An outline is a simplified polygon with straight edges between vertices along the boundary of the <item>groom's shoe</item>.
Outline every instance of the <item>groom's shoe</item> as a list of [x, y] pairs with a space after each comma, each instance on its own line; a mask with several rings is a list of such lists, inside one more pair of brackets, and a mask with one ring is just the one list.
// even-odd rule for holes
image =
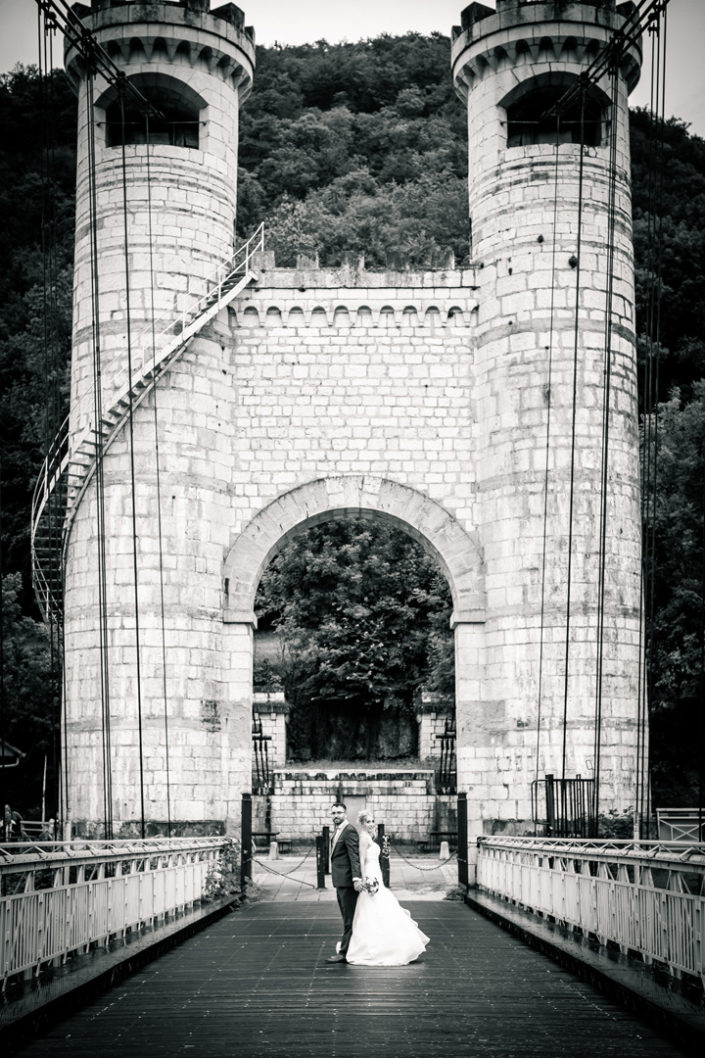
[[347, 962], [345, 956], [340, 954], [336, 954], [327, 958], [326, 961], [329, 963], [338, 963], [342, 962], [343, 963]]

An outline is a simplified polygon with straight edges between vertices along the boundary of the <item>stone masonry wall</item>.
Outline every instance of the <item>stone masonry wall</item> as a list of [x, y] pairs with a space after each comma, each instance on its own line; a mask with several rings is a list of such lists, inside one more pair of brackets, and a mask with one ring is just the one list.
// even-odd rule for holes
[[[271, 799], [272, 830], [281, 838], [297, 840], [312, 838], [321, 833], [322, 826], [330, 824], [330, 807], [341, 795], [346, 802], [362, 800], [366, 809], [372, 812], [376, 820], [385, 823], [385, 831], [392, 840], [411, 841], [425, 840], [433, 826], [435, 803], [433, 772], [427, 771], [401, 772], [365, 769], [364, 773], [350, 772], [318, 772], [295, 769], [275, 772], [274, 790]], [[357, 822], [349, 810], [348, 817], [353, 824]]]
[[[142, 712], [142, 763], [149, 816], [166, 819], [168, 755], [172, 817], [194, 821], [209, 817], [238, 821], [240, 792], [249, 788], [251, 767], [252, 612], [223, 625], [223, 561], [241, 533], [268, 503], [320, 479], [342, 483], [340, 513], [360, 513], [359, 503], [374, 504], [385, 479], [400, 483], [428, 523], [422, 538], [427, 544], [435, 523], [446, 534], [454, 519], [471, 527], [474, 498], [470, 398], [475, 303], [472, 272], [416, 273], [260, 271], [260, 282], [182, 355], [154, 394], [135, 410], [136, 509]], [[139, 788], [137, 717], [135, 601], [128, 438], [124, 432], [107, 451], [104, 466], [106, 518], [111, 530], [106, 541], [113, 790], [116, 815], [133, 815]], [[74, 520], [68, 556], [66, 602], [68, 763], [73, 779], [75, 817], [100, 815], [101, 732], [95, 484], [91, 485]], [[430, 499], [450, 512], [438, 523]], [[303, 526], [311, 512], [304, 503], [295, 516]], [[165, 619], [160, 615], [160, 577], [164, 579]], [[155, 429], [159, 444], [159, 492], [155, 459]], [[161, 554], [155, 530], [161, 519]], [[367, 515], [388, 516], [367, 508]]]

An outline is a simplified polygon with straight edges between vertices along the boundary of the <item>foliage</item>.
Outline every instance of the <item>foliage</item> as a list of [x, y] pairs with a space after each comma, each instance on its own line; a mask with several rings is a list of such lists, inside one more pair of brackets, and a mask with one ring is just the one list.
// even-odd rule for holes
[[[56, 776], [56, 753], [55, 722], [58, 711], [59, 689], [48, 633], [43, 624], [22, 613], [20, 602], [21, 576], [16, 572], [4, 577], [2, 583], [2, 640], [3, 690], [2, 737], [27, 755], [20, 766], [3, 772], [3, 802], [19, 809], [23, 817], [39, 819], [42, 793], [42, 781], [45, 757], [48, 765], [47, 790], [49, 797], [53, 796]], [[55, 806], [49, 803], [49, 815], [55, 815]]]
[[295, 755], [327, 756], [336, 726], [344, 728], [345, 758], [366, 757], [380, 751], [379, 735], [384, 713], [397, 723], [402, 716], [414, 716], [414, 703], [420, 687], [428, 682], [438, 686], [453, 681], [453, 650], [443, 640], [452, 640], [449, 624], [451, 602], [448, 587], [438, 568], [426, 556], [420, 546], [401, 531], [366, 520], [355, 521], [331, 520], [297, 535], [283, 547], [263, 575], [255, 604], [260, 626], [275, 625], [285, 645], [282, 682], [292, 708], [289, 732]]
[[[705, 314], [705, 140], [688, 134], [687, 125], [673, 118], [661, 126], [654, 123], [644, 109], [631, 112], [632, 192], [636, 282], [637, 328], [641, 363], [643, 368], [648, 318], [651, 312], [661, 345], [657, 399], [666, 399], [676, 385], [684, 398], [688, 400], [693, 382], [705, 376], [705, 335], [702, 322]], [[656, 278], [660, 268], [661, 282]]]
[[648, 429], [657, 432], [658, 454], [658, 478], [656, 492], [647, 498], [646, 532], [658, 557], [653, 566], [653, 599], [649, 629], [649, 696], [651, 708], [652, 777], [656, 804], [663, 805], [688, 804], [696, 795], [699, 770], [702, 766], [703, 724], [705, 605], [705, 379], [692, 383], [692, 400], [685, 405], [676, 390], [669, 401], [662, 403]]
[[345, 252], [364, 254], [368, 267], [384, 267], [400, 258], [413, 265], [430, 265], [452, 251], [461, 261], [468, 256], [467, 194], [465, 184], [467, 158], [464, 116], [454, 96], [448, 61], [449, 40], [437, 33], [429, 37], [411, 34], [399, 38], [384, 36], [356, 44], [329, 45], [326, 41], [297, 47], [258, 49], [257, 88], [241, 117], [238, 226], [244, 236], [264, 217], [269, 231], [268, 247], [276, 251], [280, 266], [294, 265], [297, 254], [318, 255], [322, 263], [338, 264]]
[[207, 900], [220, 900], [230, 896], [241, 897], [241, 845], [237, 839], [231, 838], [224, 842], [217, 861], [209, 866], [205, 882], [205, 895]]
[[598, 819], [598, 838], [631, 839], [634, 833], [634, 821], [633, 808], [631, 807], [622, 812], [612, 809], [605, 814], [600, 813]]

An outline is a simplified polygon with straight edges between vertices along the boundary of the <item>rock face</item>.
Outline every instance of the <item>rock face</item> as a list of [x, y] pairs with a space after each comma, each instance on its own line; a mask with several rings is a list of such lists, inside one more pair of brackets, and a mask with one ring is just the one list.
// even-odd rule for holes
[[[250, 283], [179, 352], [115, 433], [72, 518], [66, 565], [66, 759], [74, 820], [103, 820], [108, 787], [116, 827], [144, 813], [150, 822], [239, 827], [240, 797], [251, 784], [253, 600], [261, 570], [288, 534], [334, 515], [374, 518], [406, 530], [437, 558], [447, 576], [454, 602], [458, 790], [467, 793], [470, 834], [531, 822], [531, 783], [546, 773], [591, 778], [599, 761], [602, 809], [635, 804], [640, 657], [640, 514], [626, 94], [638, 78], [638, 53], [627, 52], [619, 70], [590, 91], [577, 132], [569, 108], [559, 147], [545, 141], [549, 106], [571, 88], [624, 17], [612, 4], [498, 2], [498, 13], [473, 3], [453, 37], [452, 62], [456, 84], [468, 107], [473, 267], [419, 272], [368, 272], [361, 267], [281, 269], [267, 252], [251, 259]], [[184, 4], [94, 5], [86, 20], [130, 78], [199, 116], [199, 145], [126, 143], [127, 181], [122, 193], [122, 146], [108, 146], [96, 110], [95, 207], [90, 206], [85, 73], [69, 48], [66, 60], [81, 97], [75, 341], [72, 386], [73, 447], [95, 419], [90, 210], [102, 229], [98, 313], [102, 338], [101, 403], [109, 408], [130, 377], [126, 351], [154, 314], [168, 323], [208, 288], [208, 278], [232, 251], [238, 103], [250, 88], [253, 42], [241, 25], [190, 1]], [[127, 341], [126, 230], [131, 341]]]

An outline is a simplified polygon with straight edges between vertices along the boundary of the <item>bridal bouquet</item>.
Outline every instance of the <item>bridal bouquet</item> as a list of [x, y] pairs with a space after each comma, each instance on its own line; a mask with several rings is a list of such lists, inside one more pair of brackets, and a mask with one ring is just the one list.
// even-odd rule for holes
[[373, 878], [371, 879], [367, 878], [363, 883], [365, 891], [371, 895], [373, 895], [378, 891], [379, 885], [378, 879]]

